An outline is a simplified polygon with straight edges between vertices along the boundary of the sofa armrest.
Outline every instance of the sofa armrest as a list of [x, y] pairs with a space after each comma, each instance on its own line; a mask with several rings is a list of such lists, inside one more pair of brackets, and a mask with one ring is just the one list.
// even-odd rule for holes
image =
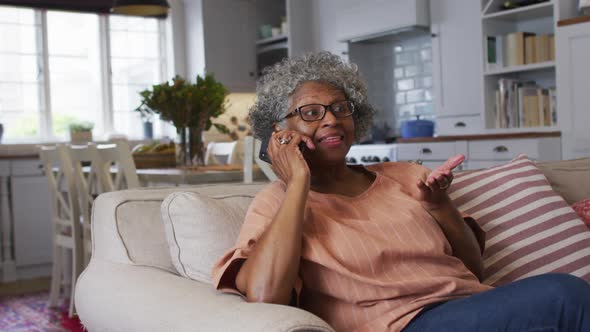
[[179, 191], [199, 192], [209, 196], [223, 195], [228, 193], [253, 195], [266, 184], [260, 183], [253, 184], [235, 184], [207, 185], [165, 188], [144, 188], [111, 192], [102, 194], [94, 201], [92, 211], [92, 257], [118, 263], [155, 266], [170, 270], [174, 270], [169, 254], [168, 248], [160, 215], [160, 206], [162, 202], [169, 194]]
[[81, 321], [89, 331], [251, 331], [334, 331], [328, 324], [316, 316], [301, 309], [280, 305], [257, 303], [248, 303], [238, 296], [217, 292], [211, 285], [187, 279], [156, 268], [114, 263], [94, 258], [78, 280], [75, 295], [75, 303]]

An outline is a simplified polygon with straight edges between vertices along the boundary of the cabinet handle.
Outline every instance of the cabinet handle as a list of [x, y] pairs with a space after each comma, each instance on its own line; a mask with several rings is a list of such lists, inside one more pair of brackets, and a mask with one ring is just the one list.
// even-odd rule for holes
[[502, 146], [496, 146], [493, 150], [494, 152], [501, 153], [508, 152], [509, 150], [506, 146], [500, 145]]
[[462, 127], [462, 128], [466, 127], [466, 124], [464, 122], [460, 121], [454, 124], [456, 125], [453, 126], [458, 127]]
[[432, 153], [431, 149], [427, 148], [423, 148], [421, 151], [422, 154], [430, 154]]

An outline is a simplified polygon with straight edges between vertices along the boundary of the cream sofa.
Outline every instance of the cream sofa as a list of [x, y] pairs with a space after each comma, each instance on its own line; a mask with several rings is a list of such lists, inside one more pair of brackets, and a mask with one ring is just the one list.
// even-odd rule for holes
[[[214, 290], [211, 285], [181, 277], [172, 263], [160, 211], [161, 203], [169, 194], [179, 191], [193, 191], [212, 196], [232, 194], [237, 195], [252, 195], [262, 188], [264, 184], [237, 184], [178, 188], [137, 189], [103, 194], [95, 202], [92, 219], [93, 249], [92, 259], [78, 281], [75, 296], [76, 308], [82, 322], [89, 331], [334, 331], [328, 324], [313, 314], [296, 308], [280, 305], [247, 303], [239, 296], [221, 293]], [[575, 181], [581, 176], [590, 180], [590, 161], [583, 162], [558, 162], [541, 167], [555, 189], [563, 195], [574, 189], [577, 196], [590, 195], [590, 187]]]

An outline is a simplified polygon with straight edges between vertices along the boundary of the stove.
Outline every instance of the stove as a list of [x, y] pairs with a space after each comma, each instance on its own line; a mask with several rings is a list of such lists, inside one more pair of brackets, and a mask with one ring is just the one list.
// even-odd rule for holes
[[393, 161], [397, 161], [396, 154], [396, 146], [393, 144], [368, 144], [364, 145], [352, 145], [346, 157], [347, 164], [359, 164], [366, 165], [383, 162]]

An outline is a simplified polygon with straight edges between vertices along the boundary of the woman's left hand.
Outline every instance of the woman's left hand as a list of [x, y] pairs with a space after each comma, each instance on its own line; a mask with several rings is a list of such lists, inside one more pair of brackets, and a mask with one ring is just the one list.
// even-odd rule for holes
[[446, 192], [450, 185], [453, 179], [452, 171], [465, 160], [465, 155], [460, 154], [450, 158], [444, 163], [431, 172], [425, 180], [420, 179], [417, 184], [420, 191], [420, 195], [419, 200], [425, 204], [426, 204], [427, 209], [435, 209], [441, 204], [448, 201], [449, 198]]

